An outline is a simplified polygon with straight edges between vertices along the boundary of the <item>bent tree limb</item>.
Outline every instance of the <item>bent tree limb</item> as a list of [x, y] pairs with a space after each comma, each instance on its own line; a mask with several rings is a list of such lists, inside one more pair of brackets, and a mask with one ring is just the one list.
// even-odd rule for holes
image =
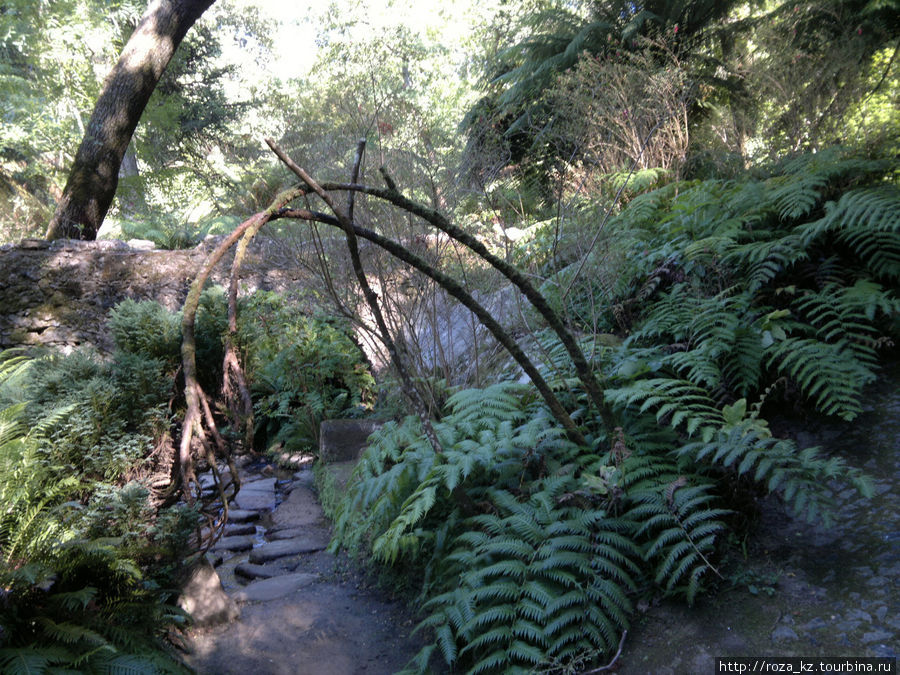
[[[511, 337], [485, 308], [479, 303], [453, 278], [435, 269], [424, 260], [396, 242], [370, 230], [354, 225], [353, 228], [356, 235], [373, 243], [430, 278], [472, 312], [510, 354], [532, 381], [556, 420], [566, 431], [572, 441], [583, 446], [587, 446], [587, 442], [543, 377], [515, 340]], [[340, 223], [334, 218], [313, 211], [298, 209], [283, 209], [275, 218], [292, 218], [319, 222], [336, 227], [341, 227]]]
[[322, 188], [328, 191], [344, 190], [363, 193], [386, 201], [426, 221], [471, 250], [495, 268], [517, 287], [541, 315], [560, 340], [570, 357], [579, 377], [610, 435], [616, 425], [612, 409], [605, 400], [602, 390], [593, 371], [574, 337], [545, 299], [519, 270], [489, 251], [482, 242], [452, 223], [438, 211], [412, 201], [401, 194], [387, 172], [382, 169], [387, 189], [352, 183], [323, 183]]
[[208, 400], [197, 379], [195, 324], [201, 293], [212, 270], [230, 248], [251, 229], [258, 231], [280, 209], [304, 192], [298, 188], [293, 188], [279, 194], [268, 209], [249, 218], [224, 239], [205, 261], [192, 284], [184, 304], [182, 324], [182, 366], [185, 384], [185, 396], [187, 407], [182, 426], [178, 458], [180, 481], [185, 500], [190, 504], [194, 502], [192, 485], [199, 487], [195, 472], [192, 451], [195, 444], [200, 445], [209, 456], [209, 442], [203, 424], [204, 420], [214, 438], [218, 435], [208, 404]]
[[[422, 423], [423, 431], [436, 454], [442, 454], [443, 450], [432, 425], [426, 407], [401, 358], [378, 303], [377, 295], [369, 283], [362, 265], [353, 224], [348, 216], [335, 203], [331, 196], [303, 169], [290, 159], [272, 139], [266, 139], [266, 142], [279, 159], [325, 202], [336, 218], [345, 235], [354, 273], [378, 328], [379, 333], [400, 378], [405, 392], [410, 399]], [[365, 146], [365, 139], [361, 139], [358, 144], [353, 173], [357, 177]], [[354, 204], [353, 200], [348, 201], [349, 210], [352, 211]]]
[[189, 29], [216, 0], [153, 0], [126, 44], [116, 64], [107, 77], [88, 123], [61, 198], [46, 232], [46, 239], [71, 238], [91, 240], [95, 238], [115, 195], [121, 163], [142, 114], [165, 69]]
[[[251, 395], [246, 380], [237, 345], [237, 298], [240, 269], [250, 242], [267, 221], [260, 219], [244, 232], [237, 247], [231, 268], [228, 299], [228, 331], [225, 338], [225, 354], [223, 362], [223, 371], [222, 394], [226, 410], [231, 414], [233, 428], [244, 428], [244, 447], [248, 450], [253, 449], [254, 433], [253, 406]], [[236, 477], [236, 472], [232, 470], [232, 475]]]

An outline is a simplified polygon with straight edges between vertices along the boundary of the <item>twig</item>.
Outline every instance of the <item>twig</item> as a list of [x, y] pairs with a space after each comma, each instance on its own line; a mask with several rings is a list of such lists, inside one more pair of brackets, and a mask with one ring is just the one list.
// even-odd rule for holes
[[607, 665], [596, 668], [589, 671], [585, 671], [582, 675], [590, 675], [611, 669], [619, 657], [621, 653], [625, 639], [627, 635], [627, 630], [624, 630], [620, 640], [617, 651], [613, 658]]

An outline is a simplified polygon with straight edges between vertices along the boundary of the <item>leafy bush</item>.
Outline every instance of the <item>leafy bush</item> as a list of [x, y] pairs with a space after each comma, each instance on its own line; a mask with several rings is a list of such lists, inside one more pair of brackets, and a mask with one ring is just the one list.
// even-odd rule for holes
[[287, 451], [317, 447], [319, 426], [323, 419], [358, 415], [371, 405], [374, 394], [374, 382], [359, 346], [351, 339], [349, 329], [334, 319], [305, 315], [298, 306], [273, 293], [257, 293], [242, 302], [239, 311], [240, 341], [246, 354], [246, 369], [252, 392], [259, 440], [267, 446], [280, 442]]
[[[153, 426], [158, 423], [158, 409], [143, 410], [146, 420], [116, 420], [126, 408], [118, 399], [101, 409], [94, 398], [79, 408], [77, 397], [107, 392], [118, 398], [111, 369], [105, 371], [83, 355], [35, 362], [24, 374], [22, 359], [0, 361], [0, 382], [19, 376], [28, 383], [27, 392], [40, 393], [46, 409], [20, 403], [0, 409], [0, 588], [0, 670], [7, 673], [106, 672], [186, 673], [166, 641], [168, 629], [185, 624], [187, 617], [170, 603], [171, 595], [163, 586], [170, 584], [176, 564], [171, 547], [163, 557], [159, 553], [176, 542], [179, 556], [186, 543], [186, 530], [196, 521], [189, 511], [170, 509], [154, 528], [147, 529], [152, 516], [147, 490], [137, 484], [118, 488], [113, 482], [144, 458], [131, 455], [149, 449], [123, 431], [130, 424]], [[94, 425], [110, 423], [116, 428], [107, 435], [103, 430], [82, 440], [91, 457], [84, 465], [75, 458], [77, 434]], [[88, 385], [65, 380], [74, 373], [88, 377]], [[41, 389], [42, 382], [55, 392], [56, 399]]]
[[[181, 313], [171, 313], [157, 302], [126, 299], [111, 310], [109, 318], [109, 326], [116, 348], [121, 352], [135, 354], [160, 360], [172, 373], [181, 365]], [[199, 377], [202, 385], [209, 391], [214, 391], [220, 386], [224, 354], [223, 337], [227, 329], [227, 306], [224, 291], [221, 287], [214, 286], [204, 290], [201, 295], [195, 322], [195, 335]]]

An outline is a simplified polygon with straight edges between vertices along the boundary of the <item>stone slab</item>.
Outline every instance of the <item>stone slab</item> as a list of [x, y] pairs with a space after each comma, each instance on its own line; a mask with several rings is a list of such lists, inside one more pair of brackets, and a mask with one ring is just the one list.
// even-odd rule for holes
[[240, 490], [234, 500], [235, 504], [242, 510], [267, 510], [275, 508], [275, 487], [276, 479], [273, 477], [259, 480], [248, 483], [241, 486]]
[[296, 527], [280, 530], [273, 530], [267, 531], [266, 536], [270, 541], [292, 539], [304, 536], [310, 533], [311, 529], [310, 527]]
[[232, 551], [246, 551], [251, 549], [254, 545], [255, 537], [251, 536], [244, 535], [240, 536], [231, 536], [223, 537], [216, 542], [212, 549], [214, 551], [219, 551], [223, 550]]
[[255, 535], [256, 531], [256, 525], [251, 522], [241, 523], [226, 524], [224, 534], [226, 537], [246, 535]]
[[273, 566], [261, 565], [249, 563], [240, 563], [234, 567], [235, 574], [249, 579], [266, 579], [271, 578], [285, 574], [285, 569]]
[[321, 460], [326, 463], [354, 460], [358, 459], [360, 455], [367, 445], [367, 438], [383, 424], [374, 420], [324, 420], [320, 426], [320, 434], [319, 455]]
[[258, 564], [268, 562], [279, 558], [324, 550], [329, 545], [329, 538], [326, 532], [320, 531], [307, 536], [278, 541], [269, 542], [252, 550], [249, 557], [249, 562]]
[[290, 594], [317, 581], [318, 576], [310, 573], [293, 573], [268, 579], [264, 579], [252, 582], [242, 589], [233, 594], [233, 599], [242, 602], [263, 602], [280, 598]]
[[228, 514], [228, 523], [243, 523], [258, 520], [261, 514], [257, 511], [241, 509], [229, 509]]
[[321, 524], [324, 518], [324, 513], [314, 491], [308, 487], [301, 485], [297, 485], [285, 501], [276, 508], [273, 514], [273, 529], [293, 528]]

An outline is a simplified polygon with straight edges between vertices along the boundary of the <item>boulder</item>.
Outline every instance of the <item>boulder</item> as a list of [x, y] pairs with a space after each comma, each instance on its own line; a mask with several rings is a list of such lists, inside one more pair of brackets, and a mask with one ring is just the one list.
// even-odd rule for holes
[[240, 612], [235, 602], [225, 592], [222, 586], [220, 578], [210, 562], [203, 558], [191, 572], [182, 588], [178, 604], [184, 611], [191, 615], [196, 625], [201, 626], [209, 626], [232, 621], [238, 618]]
[[322, 461], [327, 463], [354, 460], [358, 459], [362, 452], [367, 447], [367, 438], [383, 424], [373, 420], [326, 420], [321, 423], [320, 430], [319, 456]]

